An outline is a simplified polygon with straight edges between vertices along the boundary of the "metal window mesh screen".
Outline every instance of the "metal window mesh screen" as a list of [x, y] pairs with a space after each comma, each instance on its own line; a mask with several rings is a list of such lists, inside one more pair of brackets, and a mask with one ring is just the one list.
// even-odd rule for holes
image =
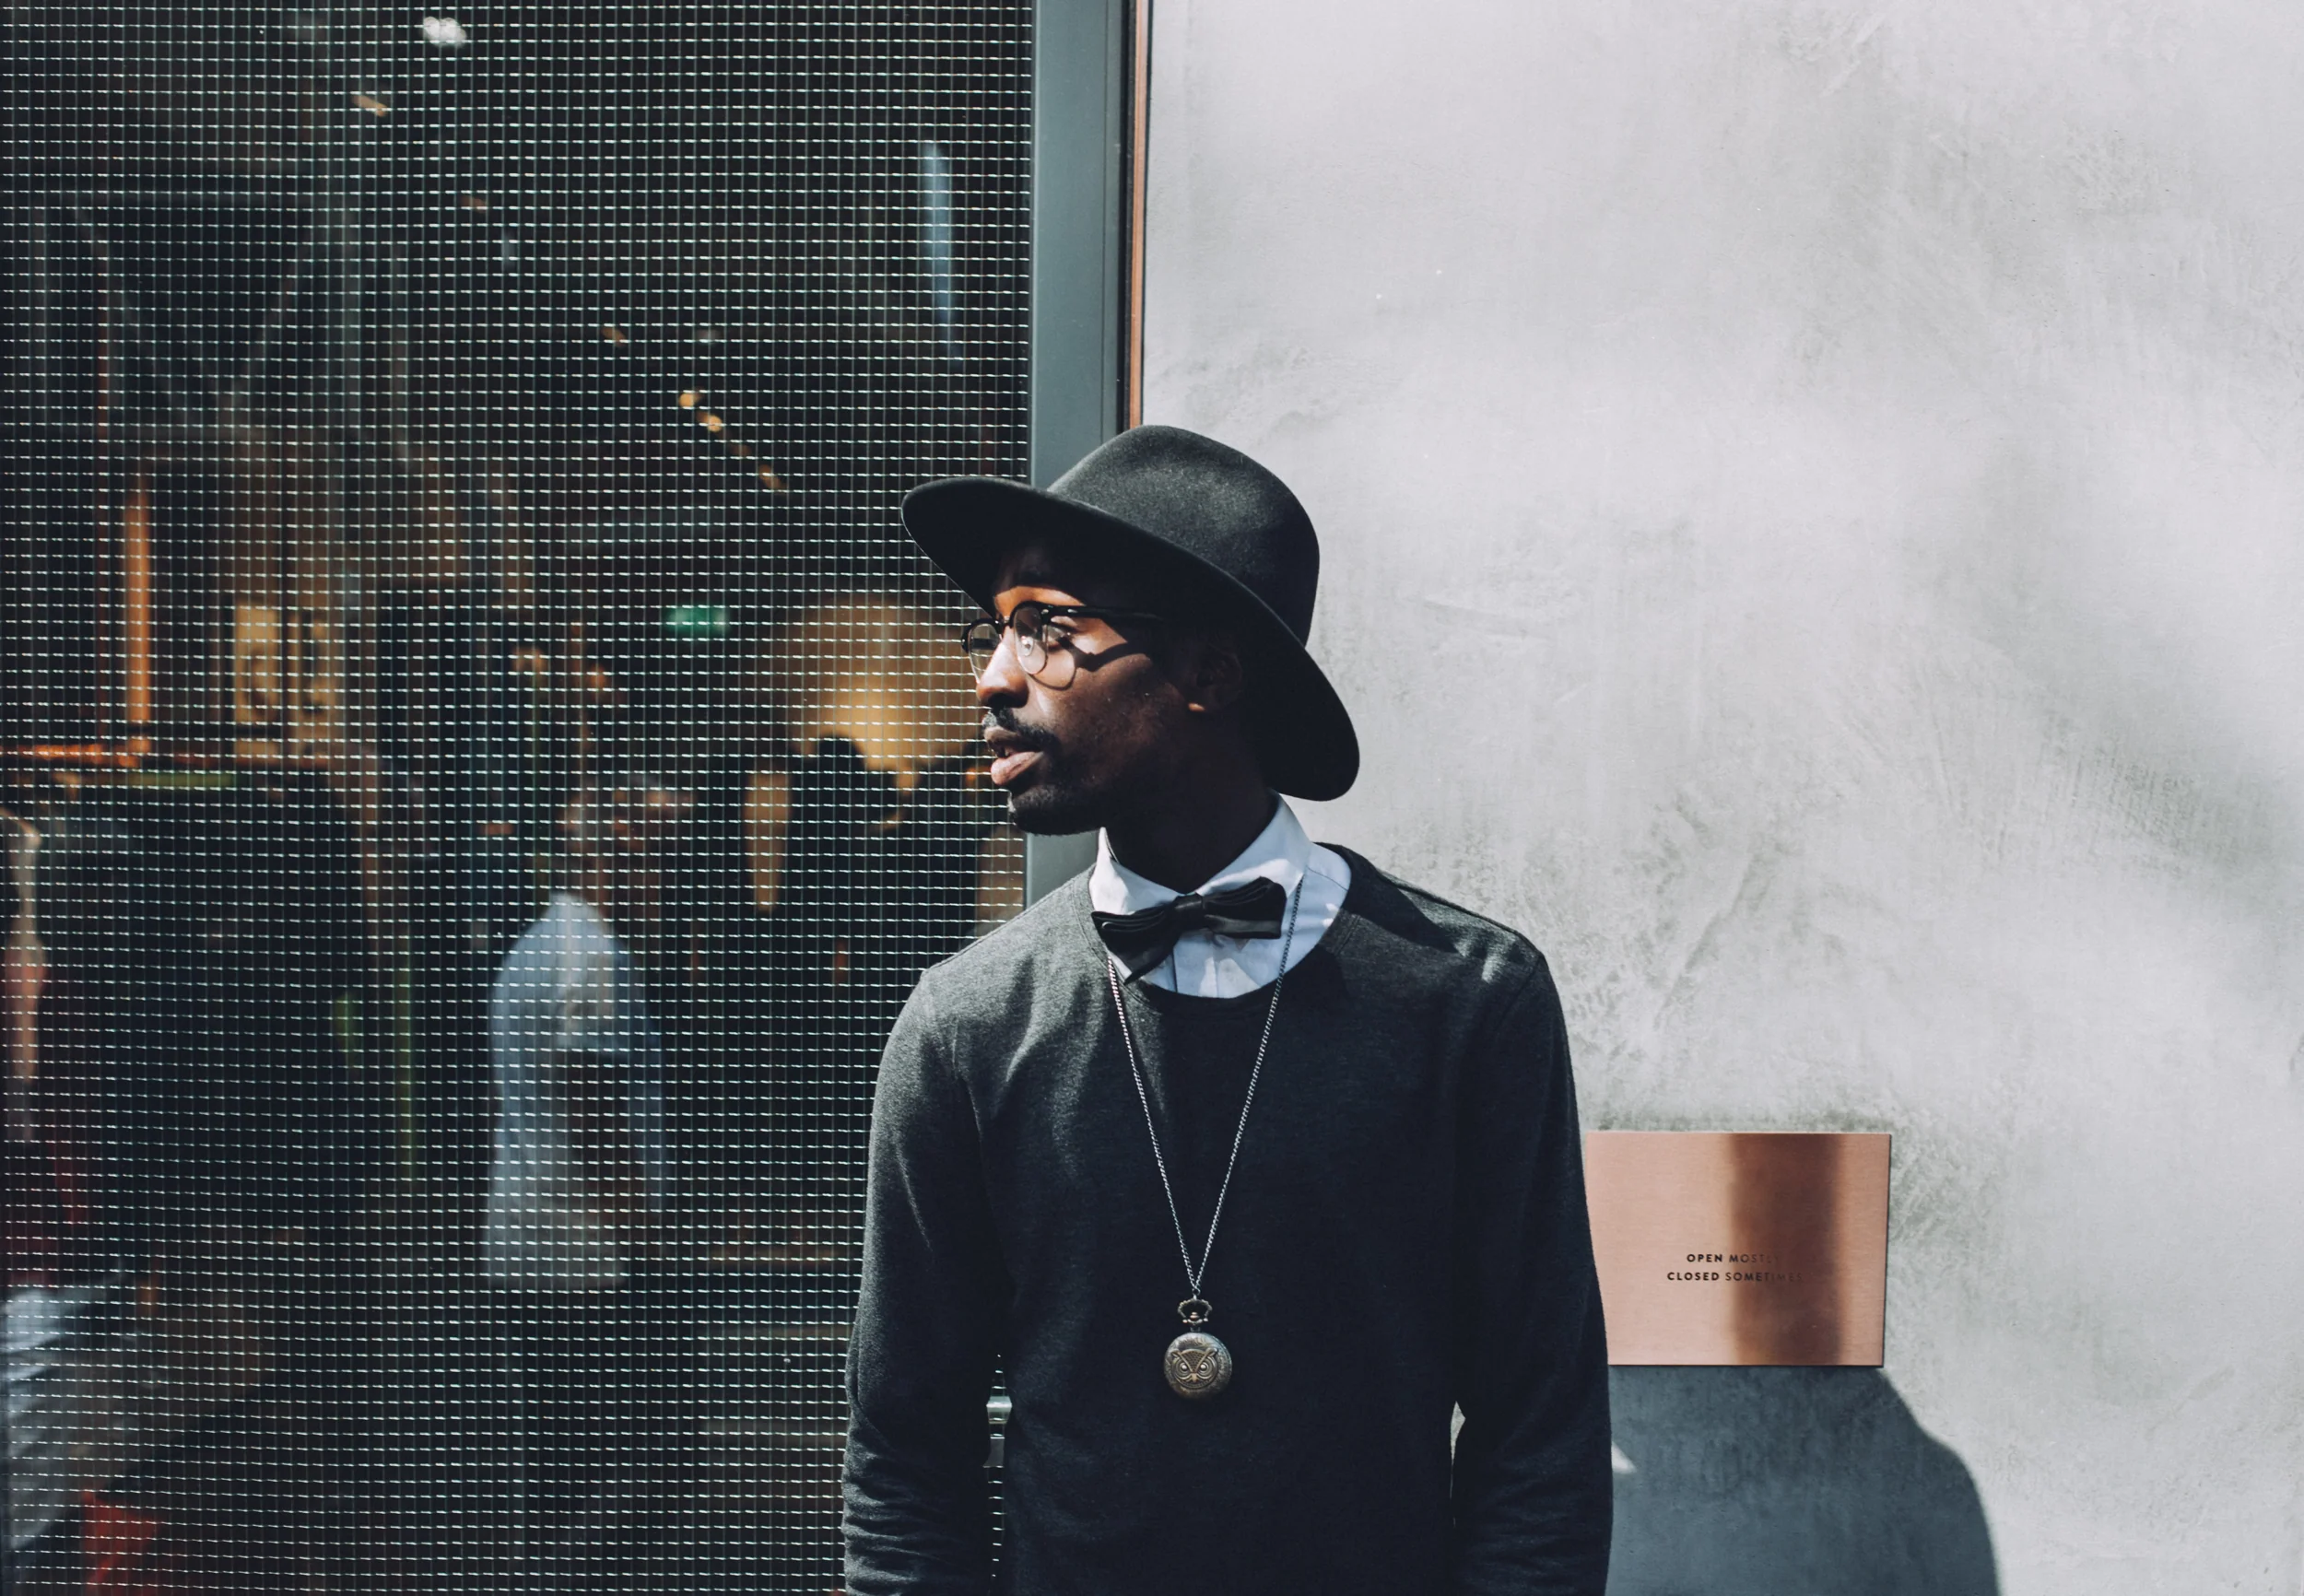
[[842, 1392], [869, 1097], [880, 1042], [918, 972], [1018, 906], [1021, 859], [982, 780], [951, 593], [901, 538], [897, 499], [930, 475], [1024, 472], [1029, 6], [732, 6], [9, 7], [8, 500], [0, 661], [0, 839], [6, 851], [8, 1571], [17, 1590], [835, 1590]]

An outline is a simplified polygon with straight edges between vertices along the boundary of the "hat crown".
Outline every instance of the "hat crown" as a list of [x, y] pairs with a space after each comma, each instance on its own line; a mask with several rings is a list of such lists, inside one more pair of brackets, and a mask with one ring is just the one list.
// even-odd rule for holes
[[1217, 568], [1249, 590], [1284, 623], [1300, 644], [1308, 640], [1316, 598], [1320, 557], [1316, 534], [1304, 509], [1279, 477], [1236, 450], [1183, 428], [1146, 425], [1122, 433], [1100, 446], [1051, 486], [1050, 494], [1122, 521]]

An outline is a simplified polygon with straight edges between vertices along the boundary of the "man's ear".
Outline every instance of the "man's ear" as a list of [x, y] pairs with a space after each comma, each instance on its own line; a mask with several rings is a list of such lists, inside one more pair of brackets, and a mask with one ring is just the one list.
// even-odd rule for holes
[[1193, 660], [1187, 685], [1188, 707], [1204, 713], [1221, 714], [1238, 708], [1246, 699], [1248, 686], [1247, 668], [1238, 639], [1228, 631], [1214, 630], [1204, 633], [1194, 640]]

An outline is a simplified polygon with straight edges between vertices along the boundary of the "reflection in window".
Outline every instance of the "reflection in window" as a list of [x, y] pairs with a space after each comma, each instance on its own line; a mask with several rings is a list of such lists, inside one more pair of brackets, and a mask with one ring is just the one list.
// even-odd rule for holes
[[381, 9], [19, 6], [12, 83], [28, 115], [12, 317], [20, 513], [7, 524], [0, 658], [11, 1571], [20, 1590], [522, 1590], [546, 1583], [821, 1592], [838, 1582], [837, 1469], [865, 1115], [879, 1043], [917, 972], [1018, 907], [1017, 848], [984, 783], [951, 595], [897, 531], [901, 490], [930, 475], [1022, 472], [1029, 8], [492, 6], [421, 18]]

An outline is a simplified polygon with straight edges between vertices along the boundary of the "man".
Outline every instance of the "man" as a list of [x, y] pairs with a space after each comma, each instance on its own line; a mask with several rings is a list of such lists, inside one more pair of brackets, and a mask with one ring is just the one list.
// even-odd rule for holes
[[[1102, 831], [1096, 868], [923, 977], [890, 1038], [876, 1097], [864, 1277], [851, 1357], [846, 1527], [850, 1596], [972, 1596], [994, 1589], [983, 1405], [997, 1372], [1011, 1394], [997, 1589], [1022, 1596], [1599, 1595], [1605, 1579], [1611, 1488], [1603, 1329], [1583, 1205], [1576, 1117], [1561, 1014], [1542, 957], [1520, 936], [1307, 839], [1279, 792], [1326, 800], [1351, 785], [1359, 756], [1349, 716], [1306, 650], [1319, 560], [1311, 524], [1284, 485], [1243, 455], [1187, 431], [1143, 427], [1109, 442], [1045, 493], [981, 478], [927, 485], [904, 508], [914, 540], [993, 616], [969, 631], [995, 780], [1029, 832]], [[1452, 662], [1470, 690], [1477, 659]]]
[[503, 960], [490, 998], [490, 1037], [498, 1110], [482, 1247], [482, 1273], [494, 1290], [523, 1451], [522, 1503], [530, 1554], [557, 1566], [591, 1554], [620, 1499], [617, 1458], [634, 1438], [629, 1421], [647, 1367], [630, 1290], [652, 1211], [666, 1195], [661, 1045], [629, 940], [645, 938], [662, 917], [660, 856], [691, 804], [690, 794], [639, 779], [582, 791], [563, 816], [564, 885]]

